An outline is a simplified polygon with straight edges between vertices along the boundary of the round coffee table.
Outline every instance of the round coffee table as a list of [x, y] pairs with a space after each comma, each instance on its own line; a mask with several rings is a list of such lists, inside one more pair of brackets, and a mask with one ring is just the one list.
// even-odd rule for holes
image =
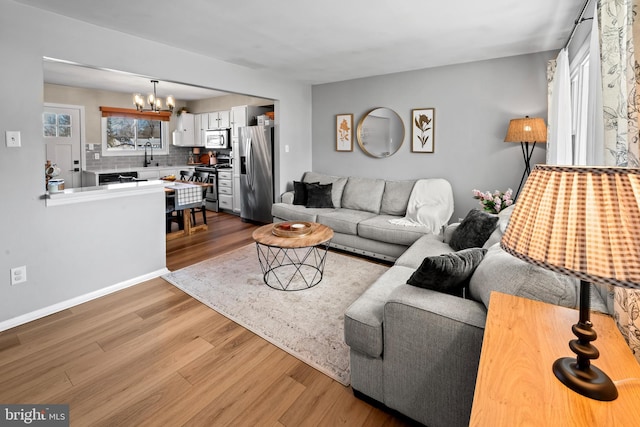
[[288, 291], [308, 289], [318, 284], [322, 279], [329, 244], [334, 234], [332, 229], [324, 225], [316, 223], [307, 223], [309, 228], [305, 235], [289, 237], [284, 237], [273, 234], [274, 226], [282, 224], [280, 223], [264, 225], [253, 232], [253, 238], [256, 243], [258, 258], [263, 274], [264, 283], [275, 289]]

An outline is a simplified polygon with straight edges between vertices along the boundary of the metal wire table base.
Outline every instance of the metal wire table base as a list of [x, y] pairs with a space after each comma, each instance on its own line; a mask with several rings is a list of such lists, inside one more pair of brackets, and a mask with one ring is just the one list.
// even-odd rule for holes
[[315, 246], [296, 248], [284, 248], [256, 243], [258, 258], [263, 274], [264, 283], [274, 289], [288, 291], [292, 291], [308, 289], [318, 284], [322, 279], [330, 241]]

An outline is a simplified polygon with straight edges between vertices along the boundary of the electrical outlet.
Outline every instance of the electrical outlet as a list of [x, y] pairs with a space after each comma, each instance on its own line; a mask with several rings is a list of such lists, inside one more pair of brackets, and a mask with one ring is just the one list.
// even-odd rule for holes
[[19, 267], [12, 268], [10, 269], [11, 279], [11, 285], [16, 285], [27, 281], [27, 277], [26, 266], [21, 266]]
[[20, 131], [6, 131], [5, 134], [5, 139], [6, 147], [21, 147], [21, 138]]
[[98, 153], [94, 153], [94, 158], [95, 160], [99, 160], [100, 158], [100, 154]]

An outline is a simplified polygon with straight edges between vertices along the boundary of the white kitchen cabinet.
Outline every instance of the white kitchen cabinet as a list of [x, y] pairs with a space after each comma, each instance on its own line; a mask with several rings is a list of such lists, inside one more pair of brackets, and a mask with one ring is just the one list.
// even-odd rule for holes
[[194, 147], [204, 147], [204, 140], [203, 136], [204, 134], [203, 119], [203, 115], [205, 122], [208, 122], [208, 114], [207, 113], [203, 114], [194, 114]]
[[219, 208], [229, 211], [233, 211], [233, 201], [234, 197], [233, 180], [233, 169], [229, 169], [225, 170], [218, 170], [218, 192]]
[[176, 129], [173, 133], [173, 145], [180, 146], [184, 146], [189, 147], [194, 146], [194, 126], [195, 122], [194, 115], [189, 113], [183, 113], [179, 115], [177, 122]]
[[237, 107], [232, 107], [231, 112], [231, 134], [232, 138], [238, 138], [238, 128], [241, 127], [247, 126], [248, 122], [247, 121], [247, 112], [248, 106], [235, 106]]
[[225, 110], [223, 111], [212, 112], [208, 113], [208, 129], [221, 129], [230, 127], [230, 110]]

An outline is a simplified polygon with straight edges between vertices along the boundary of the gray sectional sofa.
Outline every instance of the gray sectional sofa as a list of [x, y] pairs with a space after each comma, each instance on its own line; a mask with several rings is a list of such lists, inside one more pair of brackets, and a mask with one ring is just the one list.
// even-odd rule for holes
[[[500, 213], [488, 239], [484, 241], [481, 260], [469, 273], [463, 297], [408, 284], [425, 259], [459, 254], [450, 244], [466, 229], [458, 224], [446, 225], [436, 234], [428, 228], [412, 227], [390, 224], [389, 219], [403, 217], [414, 181], [401, 182], [330, 176], [309, 172], [304, 175], [303, 182], [332, 183], [332, 208], [313, 208], [293, 204], [294, 192], [284, 193], [283, 202], [273, 205], [274, 221], [290, 220], [322, 222], [335, 230], [333, 247], [396, 262], [346, 310], [344, 322], [345, 341], [350, 347], [351, 385], [357, 395], [380, 403], [429, 427], [447, 427], [468, 426], [491, 291], [501, 292], [574, 308], [579, 306], [579, 282], [567, 276], [559, 275], [515, 258], [500, 248], [499, 242], [507, 226], [512, 207]], [[602, 287], [595, 287], [592, 296], [591, 309], [609, 314], [613, 312], [612, 292]]]
[[[389, 220], [403, 218], [406, 212], [411, 193], [415, 184], [416, 180], [398, 181], [353, 177], [342, 177], [310, 172], [306, 172], [300, 182], [309, 183], [332, 184], [331, 193], [332, 207], [315, 208], [300, 204], [294, 204], [294, 190], [282, 194], [282, 201], [273, 205], [272, 214], [274, 222], [287, 221], [299, 221], [318, 222], [333, 228], [334, 236], [331, 242], [332, 247], [388, 261], [394, 261], [408, 249], [413, 243], [426, 234], [440, 233], [442, 224], [435, 230], [428, 226], [407, 226], [392, 224]], [[442, 179], [432, 179], [431, 184], [442, 188], [442, 192], [450, 194], [450, 205], [433, 207], [443, 211], [441, 216], [446, 217], [445, 224], [453, 210], [453, 198], [450, 184]], [[439, 204], [438, 199], [433, 204]]]
[[[345, 312], [345, 340], [350, 349], [351, 384], [355, 392], [375, 400], [429, 427], [446, 427], [467, 426], [469, 422], [490, 294], [496, 291], [574, 308], [579, 306], [579, 282], [567, 276], [559, 275], [515, 258], [500, 248], [499, 241], [508, 221], [509, 210], [500, 217], [499, 225], [484, 245], [486, 253], [470, 278], [466, 298], [406, 284], [425, 258], [455, 252], [448, 244], [457, 224], [449, 225], [442, 235], [426, 235], [419, 239], [371, 286]], [[612, 314], [612, 295], [607, 290], [598, 286], [592, 294], [592, 309]]]

